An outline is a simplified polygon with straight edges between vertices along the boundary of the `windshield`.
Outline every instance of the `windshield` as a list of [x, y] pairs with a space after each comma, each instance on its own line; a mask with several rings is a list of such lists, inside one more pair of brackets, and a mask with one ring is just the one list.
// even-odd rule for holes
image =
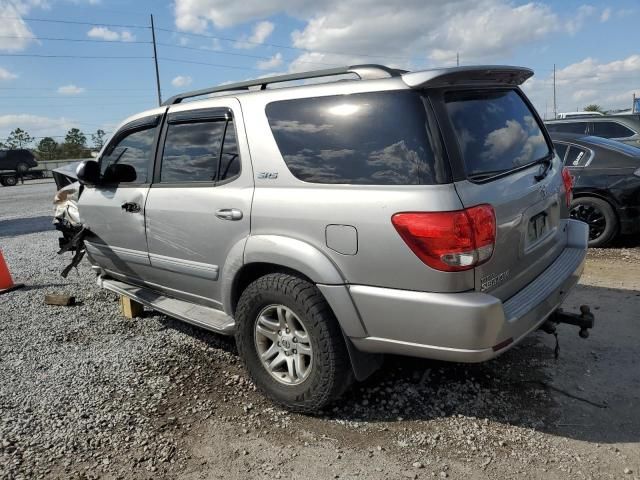
[[526, 103], [517, 91], [511, 90], [491, 90], [453, 91], [445, 94], [445, 103], [457, 137], [468, 177], [485, 177], [497, 175], [548, 157], [552, 151], [544, 136], [540, 125]]

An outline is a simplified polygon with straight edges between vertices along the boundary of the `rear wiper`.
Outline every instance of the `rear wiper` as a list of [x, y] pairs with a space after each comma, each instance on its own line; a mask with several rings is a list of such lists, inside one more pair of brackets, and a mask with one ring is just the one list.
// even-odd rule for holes
[[468, 179], [474, 181], [480, 181], [488, 179], [506, 172], [505, 170], [496, 170], [492, 171], [486, 171], [473, 174], [467, 176]]
[[541, 166], [538, 174], [534, 177], [536, 181], [540, 181], [544, 179], [547, 175], [552, 166], [553, 155], [548, 156], [538, 160], [533, 164], [540, 164]]

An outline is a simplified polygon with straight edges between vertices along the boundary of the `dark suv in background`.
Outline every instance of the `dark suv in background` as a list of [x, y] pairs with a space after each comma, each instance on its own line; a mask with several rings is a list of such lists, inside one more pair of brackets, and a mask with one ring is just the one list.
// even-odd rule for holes
[[560, 120], [553, 120], [545, 122], [548, 131], [552, 133], [567, 133], [588, 136], [597, 136], [622, 142], [633, 146], [640, 147], [640, 114], [634, 114], [630, 115], [621, 115], [599, 116], [566, 119]]
[[15, 149], [13, 150], [0, 150], [0, 184], [4, 186], [13, 186], [17, 184], [19, 176], [23, 177], [28, 174], [30, 169], [39, 165], [33, 153], [25, 149]]

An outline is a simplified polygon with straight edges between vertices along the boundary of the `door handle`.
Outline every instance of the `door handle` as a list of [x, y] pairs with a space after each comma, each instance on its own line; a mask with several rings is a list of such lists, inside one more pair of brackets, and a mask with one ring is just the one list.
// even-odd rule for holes
[[243, 214], [241, 210], [233, 208], [229, 209], [220, 209], [216, 211], [215, 215], [219, 218], [225, 220], [240, 220], [243, 218]]
[[138, 204], [134, 202], [126, 202], [121, 205], [122, 209], [127, 212], [131, 213], [135, 213], [140, 212], [141, 209], [139, 204]]

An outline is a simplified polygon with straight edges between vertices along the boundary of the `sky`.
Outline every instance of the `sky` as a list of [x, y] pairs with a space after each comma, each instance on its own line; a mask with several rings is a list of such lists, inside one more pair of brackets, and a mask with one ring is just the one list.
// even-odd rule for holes
[[607, 109], [630, 108], [632, 94], [640, 95], [640, 0], [624, 0], [586, 3], [574, 0], [530, 2], [499, 0], [303, 0], [58, 0], [0, 0], [0, 142], [17, 126], [36, 137], [53, 136], [60, 141], [69, 128], [78, 127], [89, 136], [99, 128], [111, 132], [127, 116], [158, 105], [149, 14], [154, 14], [162, 95], [163, 99], [182, 91], [267, 75], [362, 63], [379, 63], [412, 70], [455, 65], [457, 53], [461, 64], [512, 64], [532, 68], [536, 75], [523, 86], [541, 115], [549, 118], [553, 111], [553, 68], [556, 64], [557, 112], [581, 110], [587, 104], [596, 103]]

